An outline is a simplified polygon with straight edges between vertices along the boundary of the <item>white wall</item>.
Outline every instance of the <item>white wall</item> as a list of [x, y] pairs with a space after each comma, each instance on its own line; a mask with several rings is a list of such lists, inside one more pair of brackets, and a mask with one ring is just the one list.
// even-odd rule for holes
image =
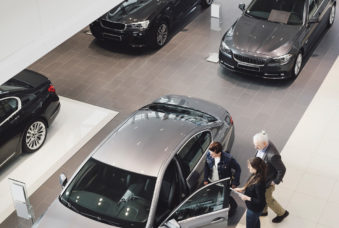
[[27, 0], [0, 0], [0, 84], [1, 84], [34, 62], [67, 39], [122, 1], [123, 0]]

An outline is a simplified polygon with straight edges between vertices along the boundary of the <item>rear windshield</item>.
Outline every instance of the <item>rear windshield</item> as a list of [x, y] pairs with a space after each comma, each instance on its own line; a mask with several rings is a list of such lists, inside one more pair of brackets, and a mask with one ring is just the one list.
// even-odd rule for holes
[[25, 90], [25, 88], [23, 87], [13, 86], [3, 85], [1, 86], [0, 87], [0, 94], [1, 94], [14, 91]]
[[279, 23], [294, 25], [299, 25], [303, 23], [304, 4], [305, 0], [253, 0], [244, 14], [250, 16], [257, 18], [274, 22]]
[[158, 103], [156, 103], [150, 105], [146, 107], [145, 108], [153, 111], [162, 113], [166, 115], [166, 118], [170, 119], [181, 120], [192, 122], [199, 125], [208, 123], [213, 122], [217, 120], [216, 118], [210, 115], [200, 111], [183, 107], [175, 105]]

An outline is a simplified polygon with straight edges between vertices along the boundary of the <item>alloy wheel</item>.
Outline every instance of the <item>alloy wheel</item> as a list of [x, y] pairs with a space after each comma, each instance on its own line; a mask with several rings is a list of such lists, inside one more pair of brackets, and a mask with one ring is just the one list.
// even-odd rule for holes
[[166, 24], [163, 23], [158, 27], [156, 39], [158, 46], [163, 46], [165, 43], [167, 39], [168, 35], [168, 28]]
[[294, 68], [294, 76], [297, 76], [299, 73], [301, 69], [302, 63], [302, 55], [303, 54], [299, 53], [296, 60]]
[[336, 8], [334, 4], [331, 9], [329, 20], [329, 25], [332, 25], [334, 22], [335, 18]]
[[41, 121], [36, 121], [31, 124], [28, 129], [25, 138], [25, 142], [28, 149], [32, 151], [36, 150], [41, 147], [44, 142], [46, 135], [47, 131], [46, 130], [46, 125]]

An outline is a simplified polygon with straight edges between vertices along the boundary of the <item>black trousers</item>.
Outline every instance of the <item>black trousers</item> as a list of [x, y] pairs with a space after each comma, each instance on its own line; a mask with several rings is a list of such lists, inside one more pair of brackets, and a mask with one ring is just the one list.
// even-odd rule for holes
[[228, 216], [230, 217], [234, 215], [236, 211], [237, 206], [238, 206], [236, 202], [232, 196], [229, 196], [229, 202], [230, 208]]

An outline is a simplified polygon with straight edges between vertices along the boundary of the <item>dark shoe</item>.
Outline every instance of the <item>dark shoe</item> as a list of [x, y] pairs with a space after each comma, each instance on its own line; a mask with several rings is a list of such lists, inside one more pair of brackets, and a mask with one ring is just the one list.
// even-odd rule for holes
[[260, 216], [267, 216], [268, 214], [268, 212], [262, 212]]
[[276, 216], [272, 221], [274, 223], [279, 223], [285, 219], [283, 218], [286, 218], [289, 214], [290, 213], [286, 210], [284, 214], [280, 216]]

